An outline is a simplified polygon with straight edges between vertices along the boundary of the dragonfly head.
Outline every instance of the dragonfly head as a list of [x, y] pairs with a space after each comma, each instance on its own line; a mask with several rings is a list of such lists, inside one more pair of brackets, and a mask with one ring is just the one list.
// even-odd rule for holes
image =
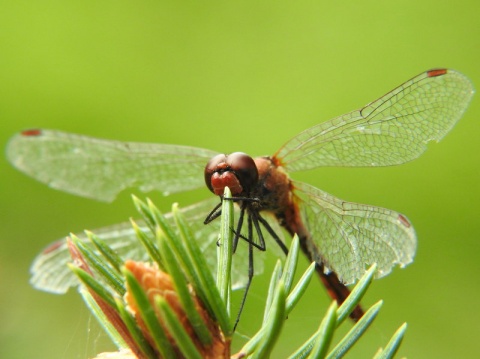
[[258, 171], [254, 161], [251, 157], [244, 153], [240, 152], [236, 152], [228, 155], [220, 154], [212, 158], [207, 164], [205, 168], [205, 182], [210, 191], [217, 195], [223, 195], [225, 187], [229, 187], [233, 196], [245, 195], [258, 183]]

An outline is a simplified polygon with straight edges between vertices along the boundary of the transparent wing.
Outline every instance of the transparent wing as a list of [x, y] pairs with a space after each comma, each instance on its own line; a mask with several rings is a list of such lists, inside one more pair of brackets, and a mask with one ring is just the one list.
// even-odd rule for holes
[[[70, 287], [77, 286], [79, 282], [66, 264], [72, 261], [64, 238], [51, 244], [36, 257], [30, 269], [31, 273], [30, 283], [37, 289], [58, 294], [66, 293]], [[218, 202], [218, 197], [212, 197], [196, 204], [181, 209], [189, 224], [200, 246], [202, 252], [207, 253], [206, 258], [212, 272], [216, 274], [216, 248], [220, 223], [218, 219], [207, 225], [203, 224], [206, 216]], [[91, 231], [102, 239], [124, 259], [129, 259], [142, 261], [147, 260], [147, 256], [130, 223], [127, 222]], [[232, 277], [232, 287], [237, 290], [246, 284], [248, 273], [248, 253], [246, 245], [240, 244], [233, 258]], [[255, 253], [254, 260], [255, 274], [263, 273], [263, 253]], [[81, 234], [77, 236], [93, 248], [93, 245], [89, 243], [86, 235]], [[145, 232], [149, 233], [148, 227], [139, 220], [139, 225]], [[174, 227], [174, 222], [171, 213], [165, 215]]]
[[433, 140], [439, 141], [449, 132], [465, 111], [474, 93], [473, 85], [467, 77], [453, 70], [439, 69], [425, 72], [406, 82], [377, 100], [360, 109], [317, 125], [302, 132], [284, 145], [274, 156], [289, 171], [306, 170], [321, 166], [384, 166], [401, 164], [416, 158], [426, 150], [426, 144]]
[[325, 265], [327, 270], [334, 271], [342, 282], [346, 284], [352, 284], [363, 275], [366, 269], [373, 263], [377, 263], [377, 278], [387, 275], [395, 265], [403, 267], [412, 262], [416, 249], [416, 236], [412, 225], [404, 215], [384, 208], [343, 201], [329, 194], [309, 185], [295, 181], [294, 185], [296, 189], [295, 194], [300, 198], [302, 218], [311, 235], [312, 240], [307, 244], [316, 261]]
[[7, 158], [19, 170], [53, 188], [78, 195], [104, 201], [112, 201], [120, 191], [127, 188], [136, 187], [145, 192], [157, 189], [165, 194], [198, 188], [204, 185], [203, 169], [210, 158], [217, 154], [213, 151], [192, 147], [172, 145], [124, 142], [104, 140], [50, 130], [29, 130], [15, 135], [10, 141], [7, 147]]
[[[67, 267], [67, 263], [72, 262], [67, 246], [65, 237], [52, 243], [41, 252], [34, 260], [31, 266], [30, 271], [31, 275], [30, 282], [33, 287], [37, 289], [57, 294], [63, 294], [67, 292], [70, 287], [76, 286], [80, 283], [71, 270]], [[142, 261], [146, 259], [145, 252], [141, 247], [141, 244], [134, 238], [136, 238], [130, 222], [123, 223], [95, 230], [93, 232], [106, 242], [113, 250], [123, 258]], [[83, 241], [93, 248], [93, 246], [89, 243], [86, 235], [82, 233], [77, 236]], [[138, 223], [142, 228], [146, 228], [143, 222]]]

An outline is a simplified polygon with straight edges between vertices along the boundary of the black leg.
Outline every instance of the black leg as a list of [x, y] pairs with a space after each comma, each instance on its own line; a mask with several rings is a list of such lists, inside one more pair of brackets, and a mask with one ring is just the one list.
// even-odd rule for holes
[[[246, 299], [251, 283], [253, 279], [254, 272], [253, 251], [253, 247], [252, 242], [248, 242], [249, 257], [248, 278], [247, 284], [245, 290], [237, 317], [234, 326], [233, 330], [235, 331], [236, 328], [240, 319], [241, 314], [243, 310]], [[251, 216], [249, 216], [248, 219], [248, 236], [251, 238], [253, 234], [252, 221]]]
[[219, 210], [222, 204], [222, 202], [219, 202], [214, 208], [207, 216], [204, 222], [205, 225], [208, 224], [217, 218], [221, 215], [221, 209]]
[[[254, 211], [250, 211], [246, 205], [246, 208], [242, 210], [239, 221], [239, 225], [236, 231], [234, 231], [235, 235], [234, 239], [239, 240], [240, 238], [244, 240], [256, 248], [262, 251], [266, 250], [265, 242], [261, 228], [258, 222], [258, 212]], [[241, 226], [240, 224], [240, 220], [243, 221], [244, 214], [245, 210], [247, 211], [248, 221], [252, 221], [259, 239], [258, 238], [259, 243], [255, 243], [253, 236], [253, 228], [250, 235], [246, 237], [240, 233]], [[234, 249], [236, 249], [237, 242], [234, 241]]]
[[241, 235], [241, 231], [243, 224], [244, 217], [247, 205], [245, 202], [243, 202], [240, 209], [240, 214], [238, 222], [236, 231], [234, 231], [235, 236], [234, 237], [232, 247], [232, 253], [235, 253], [238, 244], [239, 238], [245, 238]]
[[258, 219], [267, 230], [272, 237], [273, 237], [276, 242], [280, 247], [285, 254], [286, 255], [288, 255], [288, 249], [281, 239], [280, 239], [276, 233], [271, 227], [269, 223], [259, 214], [258, 215]]
[[259, 242], [258, 244], [253, 242], [253, 237], [250, 238], [250, 240], [251, 244], [257, 248], [262, 251], [266, 251], [265, 241], [259, 223], [259, 213], [256, 211], [250, 213], [250, 217], [251, 217], [257, 233]]

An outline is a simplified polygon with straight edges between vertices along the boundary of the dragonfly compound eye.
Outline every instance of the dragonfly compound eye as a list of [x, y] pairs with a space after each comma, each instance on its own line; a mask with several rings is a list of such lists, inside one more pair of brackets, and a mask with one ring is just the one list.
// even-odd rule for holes
[[216, 195], [222, 195], [225, 187], [228, 186], [232, 192], [233, 195], [239, 195], [248, 192], [258, 181], [258, 170], [252, 158], [244, 153], [236, 152], [229, 155], [220, 154], [212, 158], [205, 167], [205, 181], [208, 188]]

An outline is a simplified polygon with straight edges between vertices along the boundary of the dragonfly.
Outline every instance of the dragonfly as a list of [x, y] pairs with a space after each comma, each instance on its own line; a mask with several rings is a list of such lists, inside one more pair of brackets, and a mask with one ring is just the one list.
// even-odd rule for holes
[[[102, 201], [113, 201], [118, 193], [128, 188], [137, 188], [145, 192], [158, 189], [165, 195], [199, 188], [206, 185], [215, 196], [183, 209], [205, 251], [216, 242], [218, 227], [214, 225], [218, 216], [224, 188], [228, 186], [232, 192], [232, 200], [237, 204], [238, 217], [234, 231], [234, 247], [242, 239], [248, 243], [248, 250], [241, 260], [235, 259], [238, 274], [246, 260], [250, 264], [247, 277], [239, 275], [236, 286], [246, 286], [244, 300], [253, 276], [253, 268], [262, 271], [253, 254], [253, 247], [265, 252], [267, 238], [271, 236], [283, 253], [287, 251], [281, 227], [292, 236], [298, 234], [302, 250], [309, 260], [316, 262], [316, 270], [331, 297], [341, 303], [349, 293], [347, 285], [355, 283], [374, 262], [377, 266], [376, 278], [390, 274], [394, 266], [404, 267], [412, 262], [416, 251], [417, 240], [414, 228], [406, 216], [393, 210], [342, 200], [311, 185], [294, 180], [289, 174], [321, 167], [374, 167], [399, 165], [417, 158], [427, 149], [428, 142], [441, 140], [463, 116], [474, 93], [473, 85], [467, 77], [454, 70], [441, 68], [425, 71], [363, 107], [307, 129], [290, 139], [271, 156], [253, 158], [244, 153], [221, 154], [211, 150], [186, 146], [112, 141], [50, 130], [28, 130], [15, 135], [7, 145], [7, 158], [17, 169], [55, 189]], [[48, 246], [33, 262], [31, 282], [36, 288], [62, 294], [77, 283], [66, 265], [70, 258], [64, 240]], [[134, 233], [126, 223], [93, 231], [110, 243], [114, 249], [129, 259], [141, 257]], [[351, 316], [357, 320], [364, 312], [358, 306]]]

